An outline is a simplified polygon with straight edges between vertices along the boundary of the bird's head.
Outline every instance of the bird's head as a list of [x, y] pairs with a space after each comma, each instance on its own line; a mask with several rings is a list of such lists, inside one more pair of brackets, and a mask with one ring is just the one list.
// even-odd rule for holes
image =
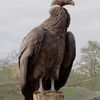
[[56, 5], [64, 6], [65, 5], [75, 5], [75, 2], [72, 0], [53, 0], [53, 1], [51, 5], [51, 6]]

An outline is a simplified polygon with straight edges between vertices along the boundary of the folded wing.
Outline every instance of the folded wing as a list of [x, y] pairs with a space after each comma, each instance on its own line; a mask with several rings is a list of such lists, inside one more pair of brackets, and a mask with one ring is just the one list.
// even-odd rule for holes
[[43, 29], [39, 27], [38, 27], [34, 29], [23, 39], [20, 49], [19, 60], [20, 73], [21, 81], [22, 88], [26, 88], [24, 87], [27, 83], [28, 85], [29, 80], [28, 79], [30, 78], [26, 78], [29, 76], [27, 75], [30, 75], [32, 71], [32, 67], [35, 67], [30, 64], [32, 63], [33, 65], [36, 60], [41, 46], [42, 42], [44, 38], [44, 36]]
[[76, 51], [75, 40], [74, 36], [72, 32], [68, 32], [66, 33], [65, 42], [65, 47], [64, 58], [60, 68], [59, 78], [55, 83], [55, 89], [58, 90], [65, 85], [67, 81], [72, 67], [74, 59], [75, 59]]

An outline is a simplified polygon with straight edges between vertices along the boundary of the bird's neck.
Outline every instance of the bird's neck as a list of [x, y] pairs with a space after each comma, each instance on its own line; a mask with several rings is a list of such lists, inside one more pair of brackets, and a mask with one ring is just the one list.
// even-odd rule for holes
[[61, 6], [59, 9], [59, 7], [55, 9], [53, 9], [54, 11], [55, 12], [51, 11], [51, 16], [41, 24], [43, 28], [44, 28], [50, 32], [50, 33], [55, 34], [62, 33], [67, 29], [66, 26], [67, 28], [66, 24], [67, 20], [67, 15], [63, 8]]

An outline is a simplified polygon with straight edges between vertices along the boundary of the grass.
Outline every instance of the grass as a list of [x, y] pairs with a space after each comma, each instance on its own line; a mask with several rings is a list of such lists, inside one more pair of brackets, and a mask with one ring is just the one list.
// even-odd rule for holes
[[70, 87], [66, 88], [63, 88], [62, 90], [65, 96], [65, 100], [87, 100], [87, 99], [91, 92], [86, 89], [79, 87]]
[[[62, 88], [61, 92], [62, 90], [65, 96], [65, 100], [100, 100], [100, 97], [94, 97], [90, 99], [86, 99], [89, 98], [90, 94], [91, 96], [91, 92], [88, 90], [84, 88], [80, 87], [66, 87], [68, 88], [64, 87], [65, 88]], [[0, 85], [0, 100], [23, 100], [20, 90], [20, 86], [17, 84], [6, 84], [4, 85]]]
[[100, 100], [100, 96], [96, 97], [94, 97], [88, 100]]
[[22, 100], [22, 97], [20, 91], [19, 86], [14, 84], [8, 84], [6, 85], [1, 85], [0, 88], [0, 100]]

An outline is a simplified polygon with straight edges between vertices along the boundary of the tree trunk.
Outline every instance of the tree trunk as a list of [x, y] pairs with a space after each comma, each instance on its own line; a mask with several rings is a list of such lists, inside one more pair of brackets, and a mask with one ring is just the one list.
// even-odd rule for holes
[[45, 91], [41, 92], [36, 92], [33, 94], [34, 100], [64, 100], [64, 94], [63, 93], [59, 91], [55, 92], [49, 91]]

